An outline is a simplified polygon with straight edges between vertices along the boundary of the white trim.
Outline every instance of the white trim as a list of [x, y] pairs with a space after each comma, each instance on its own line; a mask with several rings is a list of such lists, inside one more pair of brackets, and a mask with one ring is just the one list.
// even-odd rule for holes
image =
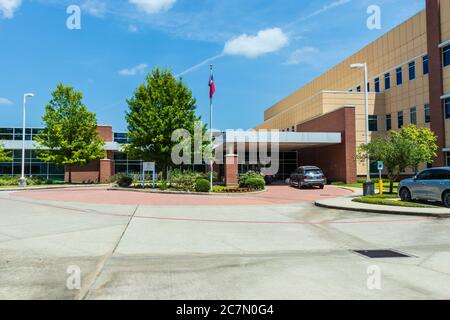
[[439, 45], [438, 47], [442, 49], [443, 48], [450, 44], [450, 39], [449, 39], [445, 41], [440, 44]]
[[442, 97], [441, 95], [441, 100], [443, 100], [449, 98], [450, 98], [450, 93], [448, 93], [444, 94]]

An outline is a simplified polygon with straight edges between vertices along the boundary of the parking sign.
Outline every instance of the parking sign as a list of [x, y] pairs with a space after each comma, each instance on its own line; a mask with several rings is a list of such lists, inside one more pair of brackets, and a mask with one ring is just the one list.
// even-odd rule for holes
[[384, 169], [384, 163], [382, 161], [378, 161], [378, 170], [381, 171]]

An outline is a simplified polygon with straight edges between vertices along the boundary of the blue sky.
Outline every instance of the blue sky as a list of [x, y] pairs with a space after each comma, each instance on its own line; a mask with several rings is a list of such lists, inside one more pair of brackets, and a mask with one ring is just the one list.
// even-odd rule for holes
[[[424, 0], [188, 0], [0, 0], [0, 126], [21, 126], [21, 96], [28, 91], [37, 95], [29, 101], [28, 124], [40, 127], [44, 106], [50, 99], [50, 94], [58, 82], [73, 86], [84, 93], [84, 101], [89, 109], [97, 113], [99, 123], [113, 125], [116, 132], [126, 130], [124, 115], [127, 108], [125, 100], [132, 96], [134, 90], [144, 79], [146, 72], [157, 66], [171, 69], [175, 74], [181, 75], [198, 100], [198, 114], [209, 120], [209, 99], [208, 94], [209, 60], [214, 62], [216, 87], [214, 125], [218, 129], [249, 129], [262, 122], [264, 110], [424, 8]], [[374, 4], [380, 6], [382, 15], [382, 30], [370, 30], [366, 27], [367, 7]], [[73, 4], [81, 7], [81, 30], [70, 30], [66, 27], [67, 7]]]

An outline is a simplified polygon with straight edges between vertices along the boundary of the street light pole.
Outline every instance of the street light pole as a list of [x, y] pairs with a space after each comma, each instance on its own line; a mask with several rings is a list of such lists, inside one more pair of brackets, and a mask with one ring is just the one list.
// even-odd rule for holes
[[34, 94], [30, 93], [26, 93], [28, 94], [24, 94], [23, 102], [23, 106], [22, 137], [22, 154], [21, 173], [21, 177], [19, 180], [19, 186], [22, 187], [26, 187], [27, 183], [26, 184], [25, 171], [25, 153], [26, 133], [26, 103], [27, 97], [34, 97]]
[[[353, 69], [359, 69], [363, 68], [364, 70], [364, 86], [363, 84], [364, 89], [365, 111], [365, 143], [368, 144], [369, 142], [369, 100], [368, 93], [369, 95], [368, 88], [368, 67], [366, 62], [364, 63], [360, 63], [352, 64], [351, 67]], [[366, 184], [368, 185], [372, 185], [371, 181], [370, 168], [370, 157], [368, 154], [366, 161], [367, 172], [366, 177]], [[373, 193], [373, 192], [369, 190], [369, 194]]]

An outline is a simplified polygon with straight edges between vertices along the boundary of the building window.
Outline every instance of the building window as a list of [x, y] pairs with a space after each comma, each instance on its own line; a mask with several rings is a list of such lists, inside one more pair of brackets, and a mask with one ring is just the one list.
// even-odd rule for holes
[[414, 107], [410, 109], [410, 120], [411, 124], [417, 125], [417, 109], [418, 108]]
[[450, 98], [448, 98], [444, 100], [444, 104], [445, 114], [446, 119], [450, 119]]
[[399, 129], [402, 128], [404, 124], [403, 111], [399, 112], [398, 113], [398, 127]]
[[357, 92], [361, 92], [361, 86], [359, 86], [356, 88]]
[[292, 126], [292, 132], [296, 132], [295, 127], [296, 126]]
[[391, 114], [387, 114], [386, 117], [386, 130], [389, 131], [392, 129], [392, 119]]
[[447, 166], [450, 166], [450, 152], [446, 152], [446, 162]]
[[367, 86], [367, 92], [370, 92], [370, 84], [368, 81]]
[[369, 115], [369, 131], [373, 132], [378, 131], [378, 116], [376, 115]]
[[400, 67], [396, 69], [396, 81], [397, 85], [401, 85], [403, 81], [402, 72], [402, 68]]
[[444, 67], [449, 66], [450, 64], [450, 45], [449, 45], [443, 48], [443, 59]]
[[377, 78], [375, 80], [375, 92], [378, 93], [380, 92], [380, 80], [381, 79]]
[[430, 123], [431, 121], [430, 110], [430, 106], [429, 104], [425, 104], [424, 109], [425, 119], [425, 123]]
[[428, 55], [427, 55], [423, 57], [423, 74], [426, 75], [429, 73], [429, 59]]
[[385, 81], [385, 90], [389, 90], [391, 86], [390, 79], [390, 73], [388, 73], [384, 75]]
[[409, 80], [415, 80], [416, 76], [415, 67], [415, 63], [414, 61], [409, 63]]

